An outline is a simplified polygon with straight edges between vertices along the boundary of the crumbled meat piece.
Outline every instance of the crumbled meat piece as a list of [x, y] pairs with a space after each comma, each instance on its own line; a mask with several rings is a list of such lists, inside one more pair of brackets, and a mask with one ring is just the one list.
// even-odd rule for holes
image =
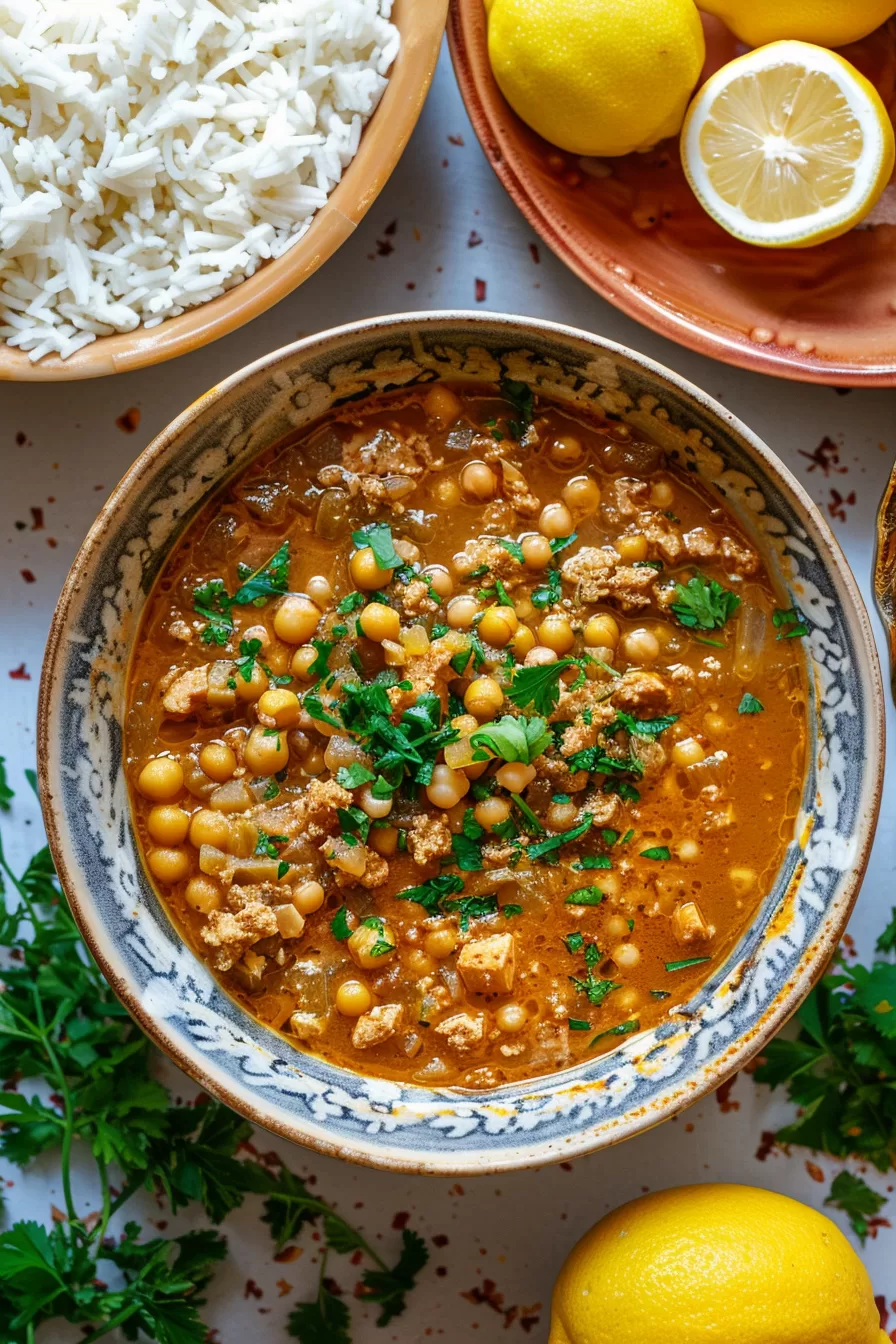
[[[729, 802], [726, 806], [716, 810], [708, 810], [704, 815], [701, 821], [700, 828], [701, 833], [708, 834], [727, 829], [734, 825], [734, 809], [733, 804]], [[700, 794], [707, 793], [705, 789]]]
[[650, 548], [669, 564], [675, 564], [683, 555], [684, 547], [680, 534], [671, 521], [661, 513], [651, 511], [638, 514], [637, 523], [638, 530], [646, 537]]
[[570, 727], [564, 730], [561, 746], [561, 750], [564, 755], [569, 756], [576, 752], [596, 745], [601, 731], [613, 721], [616, 716], [616, 710], [611, 704], [600, 703], [594, 706], [586, 707], [591, 711], [587, 715], [589, 722], [580, 714], [576, 716]]
[[676, 906], [671, 918], [674, 936], [681, 945], [688, 945], [695, 942], [705, 942], [712, 938], [715, 931], [713, 927], [708, 925], [697, 902], [689, 901]]
[[549, 796], [555, 793], [571, 793], [579, 792], [587, 786], [588, 774], [585, 770], [572, 771], [566, 762], [556, 757], [540, 756], [533, 763], [538, 773], [535, 781], [529, 786], [532, 790], [542, 781], [549, 786], [545, 802], [549, 801]]
[[262, 902], [254, 902], [247, 905], [236, 913], [226, 910], [212, 911], [200, 932], [201, 939], [213, 950], [211, 961], [215, 969], [222, 972], [229, 970], [240, 960], [247, 949], [262, 939], [275, 935], [279, 930], [273, 909]]
[[481, 851], [483, 862], [486, 867], [505, 867], [516, 852], [514, 847], [507, 842], [493, 842], [484, 843]]
[[561, 576], [566, 582], [577, 585], [577, 596], [580, 602], [589, 603], [604, 601], [616, 603], [624, 611], [632, 611], [650, 606], [652, 587], [657, 576], [653, 569], [625, 565], [613, 547], [584, 547], [562, 564]]
[[351, 1038], [353, 1046], [357, 1049], [364, 1049], [378, 1045], [395, 1034], [399, 1027], [402, 1019], [403, 1009], [400, 1004], [382, 1004], [375, 1007], [357, 1019]]
[[592, 720], [602, 725], [611, 722], [616, 713], [607, 706], [614, 684], [609, 681], [587, 681], [574, 690], [561, 690], [555, 710], [549, 715], [549, 722], [563, 722], [574, 721], [590, 710]]
[[541, 1021], [535, 1028], [535, 1039], [536, 1043], [532, 1056], [532, 1066], [539, 1067], [546, 1064], [558, 1068], [568, 1064], [571, 1056], [568, 1025], [564, 1022]]
[[656, 673], [639, 670], [629, 670], [613, 686], [612, 700], [615, 707], [639, 718], [647, 719], [661, 717], [668, 714], [672, 703], [672, 694], [662, 677]]
[[715, 657], [710, 655], [703, 659], [701, 669], [697, 674], [698, 681], [702, 683], [704, 688], [715, 682], [721, 670], [721, 662]]
[[705, 561], [715, 558], [719, 552], [719, 541], [717, 537], [710, 529], [703, 527], [696, 527], [683, 535], [682, 539], [688, 556], [692, 559]]
[[629, 519], [634, 518], [637, 514], [649, 501], [650, 487], [648, 482], [637, 478], [621, 477], [612, 482], [606, 496], [606, 507], [613, 507], [620, 518]]
[[[365, 858], [365, 868], [359, 877], [336, 868], [333, 869], [337, 884], [342, 888], [357, 886], [370, 890], [381, 886], [388, 880], [389, 866], [387, 860], [365, 846], [354, 846], [353, 853], [363, 851]], [[326, 858], [331, 850], [332, 841], [324, 841], [321, 850]]]
[[399, 587], [399, 596], [405, 615], [414, 616], [435, 613], [440, 605], [431, 596], [429, 585], [422, 579], [414, 579], [408, 585]]
[[760, 563], [758, 554], [753, 550], [735, 538], [727, 535], [722, 537], [721, 548], [721, 555], [723, 559], [736, 573], [747, 576], [755, 574], [759, 568]]
[[254, 823], [269, 834], [285, 835], [291, 839], [298, 838], [314, 841], [331, 832], [337, 824], [337, 808], [347, 808], [352, 805], [353, 795], [333, 779], [321, 780], [314, 779], [308, 785], [303, 795], [299, 798], [272, 808], [265, 805], [252, 809], [250, 816]]
[[326, 1024], [326, 1018], [321, 1015], [309, 1012], [295, 1012], [290, 1016], [289, 1023], [291, 1032], [300, 1040], [306, 1041], [318, 1038], [322, 1035]]
[[428, 441], [422, 434], [414, 433], [404, 437], [385, 429], [378, 429], [371, 440], [364, 443], [347, 443], [343, 449], [343, 465], [347, 470], [362, 475], [386, 476], [391, 475], [402, 475], [419, 478], [432, 463], [432, 455]]
[[195, 715], [206, 707], [208, 691], [208, 665], [202, 665], [181, 673], [169, 684], [163, 695], [162, 705], [167, 715], [172, 718], [187, 718]]
[[448, 856], [452, 851], [451, 831], [444, 817], [423, 814], [414, 818], [407, 832], [408, 849], [414, 861], [423, 867], [439, 858]]
[[511, 589], [532, 575], [514, 557], [491, 537], [482, 536], [467, 541], [464, 550], [456, 554], [453, 561], [455, 568], [462, 579], [483, 565], [487, 566], [492, 576], [501, 578], [507, 588]]
[[524, 477], [515, 469], [508, 470], [505, 468], [502, 473], [503, 492], [505, 499], [509, 502], [515, 513], [524, 518], [534, 518], [541, 512], [541, 501], [532, 491]]
[[464, 945], [457, 959], [457, 969], [469, 993], [509, 993], [513, 986], [515, 963], [515, 948], [513, 934], [505, 933], [474, 940]]
[[513, 1044], [504, 1044], [499, 1047], [500, 1053], [506, 1057], [514, 1057], [525, 1053], [527, 1047], [525, 1042], [519, 1041]]
[[591, 815], [593, 827], [613, 827], [620, 821], [623, 811], [623, 806], [617, 794], [605, 794], [597, 792], [589, 795], [582, 803], [577, 820], [584, 820], [586, 815]]
[[696, 680], [696, 674], [693, 668], [686, 664], [674, 664], [668, 668], [668, 674], [671, 680], [677, 685], [687, 687], [694, 687]]
[[658, 775], [664, 767], [666, 760], [666, 750], [656, 739], [632, 735], [629, 740], [629, 748], [633, 756], [641, 762], [644, 770], [644, 777], [649, 778]]
[[450, 665], [451, 659], [468, 646], [468, 640], [458, 632], [450, 630], [447, 634], [433, 641], [426, 653], [409, 659], [403, 670], [403, 679], [412, 682], [409, 690], [396, 686], [389, 688], [388, 695], [394, 711], [398, 714], [416, 703], [421, 694], [432, 692], [439, 696], [443, 710], [447, 708], [448, 698], [447, 683], [457, 675]]
[[238, 911], [260, 903], [272, 906], [282, 903], [284, 896], [284, 887], [272, 882], [258, 882], [254, 883], [236, 883], [229, 888], [227, 899], [230, 909]]
[[181, 619], [173, 620], [168, 629], [168, 634], [173, 638], [181, 642], [186, 643], [192, 642], [193, 632], [189, 624], [185, 621]]
[[485, 1035], [485, 1018], [468, 1013], [458, 1013], [440, 1022], [434, 1029], [435, 1034], [446, 1038], [448, 1045], [459, 1051], [473, 1050], [483, 1042]]

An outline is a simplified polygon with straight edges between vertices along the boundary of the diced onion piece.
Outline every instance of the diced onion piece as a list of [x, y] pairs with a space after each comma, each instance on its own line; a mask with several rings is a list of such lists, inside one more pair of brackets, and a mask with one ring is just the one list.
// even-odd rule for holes
[[761, 669], [769, 625], [767, 614], [761, 607], [749, 602], [744, 602], [738, 614], [735, 654], [735, 673], [738, 678], [745, 682], [753, 679]]
[[327, 489], [320, 500], [315, 525], [315, 532], [324, 539], [333, 541], [342, 538], [350, 523], [350, 512], [351, 498], [348, 492], [339, 488]]
[[362, 876], [366, 868], [367, 858], [366, 848], [360, 844], [352, 846], [348, 845], [341, 837], [332, 839], [327, 857], [327, 861], [330, 865], [351, 876], [358, 877]]
[[241, 779], [232, 779], [216, 788], [209, 798], [209, 805], [212, 809], [226, 814], [245, 811], [254, 804], [254, 798], [247, 784]]
[[384, 652], [384, 659], [387, 666], [399, 667], [403, 666], [407, 663], [408, 655], [406, 650], [400, 643], [384, 638], [381, 642], [381, 646]]
[[421, 656], [427, 652], [430, 646], [429, 636], [424, 626], [416, 624], [401, 632], [401, 642], [406, 652], [411, 656]]
[[730, 779], [731, 765], [727, 752], [719, 750], [713, 753], [701, 761], [685, 767], [685, 772], [690, 783], [698, 790], [713, 784], [723, 789]]
[[258, 828], [247, 818], [239, 816], [233, 816], [228, 820], [229, 830], [229, 837], [227, 843], [227, 849], [232, 856], [245, 858], [252, 856], [255, 852], [258, 841]]
[[451, 769], [456, 770], [464, 769], [474, 763], [474, 756], [475, 752], [469, 736], [462, 736], [458, 739], [446, 745], [444, 749], [445, 762]]
[[218, 661], [213, 663], [209, 669], [208, 678], [207, 703], [210, 708], [230, 709], [234, 707], [236, 699], [236, 690], [233, 684], [238, 673], [231, 661]]

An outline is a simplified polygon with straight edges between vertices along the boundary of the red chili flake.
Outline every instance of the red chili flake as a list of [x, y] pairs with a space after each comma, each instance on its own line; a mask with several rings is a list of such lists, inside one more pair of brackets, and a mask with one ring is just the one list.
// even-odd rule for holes
[[26, 583], [30, 584], [36, 582], [35, 574], [28, 568], [20, 570], [21, 576]]
[[58, 547], [58, 542], [56, 538], [52, 537], [47, 537], [47, 544], [50, 548], [54, 549]]
[[842, 940], [845, 954], [848, 956], [857, 956], [857, 951], [854, 940], [850, 934], [844, 933]]
[[456, 146], [463, 147], [465, 143], [463, 137], [459, 134], [449, 134], [447, 137], [449, 143]]
[[526, 1333], [530, 1333], [540, 1321], [540, 1316], [536, 1315], [529, 1315], [521, 1317], [519, 1324]]
[[476, 302], [484, 302], [486, 298], [487, 287], [485, 279], [477, 278], [475, 280], [475, 296]]
[[17, 431], [15, 438], [16, 445], [20, 447], [24, 445], [27, 441], [27, 435], [22, 431]]
[[738, 1075], [736, 1074], [727, 1080], [716, 1090], [715, 1095], [720, 1108], [723, 1113], [729, 1113], [740, 1109], [740, 1102], [730, 1100], [730, 1094], [736, 1081]]
[[465, 1193], [464, 1187], [457, 1182], [452, 1188], [451, 1193], [455, 1194], [462, 1197]]
[[684, 1129], [686, 1133], [693, 1133], [695, 1128], [693, 1122], [689, 1122], [685, 1124]]
[[363, 1252], [359, 1249], [355, 1250], [350, 1259], [350, 1263], [357, 1265], [361, 1263], [363, 1259]]
[[496, 1312], [503, 1315], [504, 1311], [503, 1305], [504, 1295], [498, 1291], [496, 1283], [490, 1279], [484, 1279], [481, 1289], [477, 1284], [470, 1290], [459, 1294], [473, 1305], [487, 1305]]
[[882, 1330], [886, 1327], [889, 1319], [889, 1311], [887, 1305], [885, 1296], [883, 1294], [875, 1296], [874, 1300], [879, 1312], [879, 1323]]
[[282, 1297], [289, 1294], [292, 1290], [292, 1285], [284, 1279], [280, 1279], [276, 1281], [276, 1285], [279, 1291], [279, 1296]]
[[881, 1217], [874, 1217], [867, 1221], [868, 1232], [872, 1239], [876, 1239], [877, 1233], [880, 1228], [892, 1228], [892, 1223], [888, 1219]]
[[755, 1156], [758, 1161], [765, 1161], [769, 1155], [776, 1149], [776, 1140], [774, 1132], [770, 1131], [762, 1131], [760, 1144], [756, 1151]]
[[409, 1221], [411, 1215], [407, 1212], [399, 1212], [395, 1214], [392, 1223], [393, 1230], [401, 1230], [405, 1228]]
[[375, 244], [377, 255], [383, 257], [390, 255], [394, 250], [394, 246], [388, 238], [376, 240]]
[[435, 1246], [439, 1248], [443, 1248], [449, 1244], [449, 1237], [444, 1234], [437, 1234], [432, 1237], [432, 1241]]
[[32, 515], [32, 531], [43, 530], [45, 525], [43, 509], [38, 506], [31, 506], [30, 511]]
[[246, 1280], [244, 1288], [244, 1299], [248, 1299], [251, 1296], [256, 1299], [261, 1299], [263, 1296], [263, 1291], [252, 1278]]
[[8, 674], [12, 680], [30, 681], [31, 677], [27, 670], [24, 661], [17, 668], [10, 670]]
[[383, 231], [386, 236], [393, 236], [397, 229], [397, 218], [386, 225]]
[[808, 469], [809, 474], [817, 469], [821, 469], [826, 478], [833, 472], [837, 474], [845, 474], [849, 468], [840, 465], [839, 446], [826, 435], [819, 444], [811, 453], [800, 449], [798, 454], [805, 457], [811, 464]]
[[831, 488], [831, 498], [827, 506], [828, 511], [831, 518], [845, 523], [847, 519], [845, 510], [847, 506], [856, 505], [856, 494], [854, 490], [844, 497], [836, 489]]
[[59, 1224], [67, 1221], [67, 1215], [61, 1210], [54, 1205], [51, 1204], [51, 1220], [55, 1223]]
[[333, 1279], [329, 1277], [325, 1277], [322, 1281], [325, 1289], [334, 1296], [343, 1296], [343, 1290], [339, 1284]]
[[483, 239], [479, 233], [475, 230], [471, 230], [467, 242], [467, 248], [473, 248], [482, 244]]
[[573, 1171], [573, 1166], [571, 1162], [561, 1162], [559, 1165], [561, 1170], [569, 1172]]
[[300, 1258], [303, 1253], [303, 1248], [295, 1245], [291, 1245], [274, 1255], [274, 1261], [278, 1263], [290, 1263]]
[[536, 264], [540, 264], [540, 255], [538, 245], [534, 242], [529, 242], [529, 250], [532, 260]]
[[805, 1168], [809, 1176], [817, 1183], [824, 1183], [825, 1179], [824, 1173], [818, 1165], [808, 1160], [805, 1163]]
[[446, 158], [441, 161], [441, 166], [446, 169], [449, 165], [449, 160]]
[[141, 418], [141, 412], [139, 408], [135, 407], [131, 407], [116, 419], [116, 424], [118, 428], [124, 432], [133, 433], [138, 429]]
[[406, 288], [409, 290], [415, 290], [416, 286], [415, 282], [406, 282]]

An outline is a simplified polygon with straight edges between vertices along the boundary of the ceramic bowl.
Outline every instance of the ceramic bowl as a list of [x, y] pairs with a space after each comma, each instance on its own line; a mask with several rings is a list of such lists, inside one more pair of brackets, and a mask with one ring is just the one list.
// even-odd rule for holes
[[32, 363], [27, 353], [0, 342], [0, 381], [63, 381], [93, 378], [154, 365], [199, 348], [227, 334], [269, 309], [315, 273], [348, 239], [382, 190], [400, 159], [418, 119], [433, 76], [444, 31], [448, 0], [394, 0], [391, 19], [401, 33], [401, 46], [381, 100], [362, 135], [359, 150], [305, 235], [282, 256], [263, 265], [255, 274], [218, 297], [156, 327], [102, 337], [64, 360], [54, 356]]
[[[880, 670], [866, 612], [843, 555], [816, 508], [768, 447], [716, 401], [656, 363], [602, 338], [547, 322], [464, 312], [384, 317], [340, 328], [279, 350], [222, 382], [177, 418], [142, 454], [109, 499], [73, 565], [52, 624], [41, 686], [39, 744], [41, 794], [52, 853], [85, 940], [117, 993], [149, 1036], [206, 1089], [261, 1126], [326, 1153], [381, 1167], [443, 1175], [497, 1171], [573, 1157], [632, 1136], [694, 1102], [745, 1064], [792, 1013], [829, 961], [856, 897], [871, 843], [880, 796], [884, 729]], [[751, 928], [712, 979], [666, 1023], [628, 1040], [613, 1052], [558, 1074], [482, 1092], [434, 1090], [366, 1077], [299, 1051], [243, 1012], [183, 943], [143, 871], [131, 822], [122, 756], [122, 722], [128, 659], [148, 593], [174, 544], [214, 490], [264, 449], [348, 398], [432, 379], [496, 382], [505, 373], [566, 404], [611, 413], [650, 436], [722, 493], [774, 571], [784, 600], [799, 605], [812, 631], [801, 643], [809, 670], [811, 762], [799, 821], [785, 861]]]
[[[687, 184], [675, 139], [665, 140], [650, 153], [584, 161], [554, 149], [516, 117], [494, 81], [488, 57], [484, 0], [452, 0], [448, 32], [455, 70], [469, 116], [486, 156], [513, 200], [542, 239], [582, 280], [626, 313], [674, 341], [731, 364], [792, 379], [834, 385], [896, 386], [896, 231], [893, 227], [896, 190], [892, 185], [867, 221], [842, 237], [813, 248], [779, 250], [753, 247], [730, 236], [703, 211]], [[879, 89], [888, 108], [896, 104], [896, 19], [843, 52]], [[708, 74], [744, 50], [718, 20], [705, 16]]]

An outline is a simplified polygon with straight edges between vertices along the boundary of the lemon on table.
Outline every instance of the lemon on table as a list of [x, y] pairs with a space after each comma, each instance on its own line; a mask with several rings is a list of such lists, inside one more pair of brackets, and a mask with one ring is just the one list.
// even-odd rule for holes
[[886, 21], [896, 10], [895, 0], [699, 0], [699, 8], [721, 19], [734, 34], [750, 46], [758, 46], [782, 39], [797, 39], [829, 47], [841, 46], [862, 38]]
[[872, 209], [888, 181], [894, 165], [894, 133], [884, 105], [875, 88], [845, 59], [824, 48], [797, 41], [781, 41], [755, 50], [723, 66], [703, 85], [688, 110], [681, 136], [682, 162], [691, 187], [704, 208], [723, 228], [744, 241], [767, 247], [813, 246], [848, 231]]
[[713, 1339], [725, 1344], [887, 1344], [867, 1273], [844, 1236], [828, 1218], [786, 1196], [739, 1185], [685, 1186], [637, 1199], [606, 1216], [572, 1249], [554, 1288], [549, 1344], [704, 1344]]
[[502, 93], [520, 118], [552, 144], [576, 155], [615, 156], [646, 148], [679, 131], [687, 104], [701, 71], [705, 49], [701, 21], [693, 0], [490, 0], [487, 46], [492, 69]]

